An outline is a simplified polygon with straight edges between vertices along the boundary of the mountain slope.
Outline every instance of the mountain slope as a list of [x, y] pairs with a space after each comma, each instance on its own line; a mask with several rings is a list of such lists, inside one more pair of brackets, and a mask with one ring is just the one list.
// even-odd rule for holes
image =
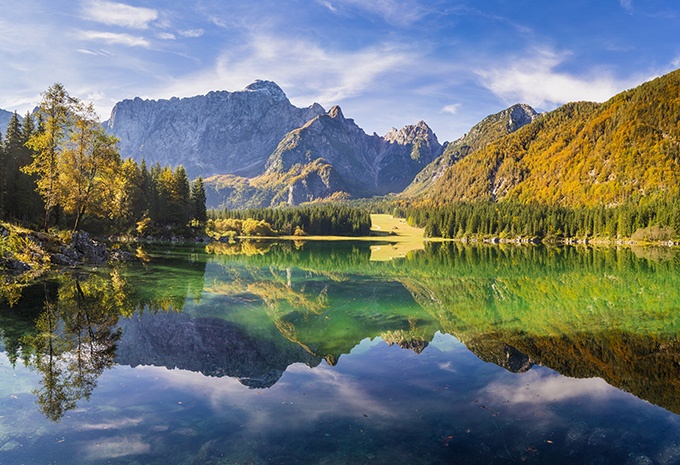
[[144, 158], [148, 164], [159, 162], [164, 165], [176, 166], [182, 164], [191, 177], [231, 173], [246, 176], [254, 176], [262, 173], [266, 160], [286, 133], [301, 126], [314, 117], [326, 111], [318, 104], [302, 109], [292, 105], [282, 90], [274, 82], [257, 80], [239, 92], [211, 92], [206, 95], [188, 98], [152, 101], [137, 98], [120, 102], [113, 109], [110, 119], [104, 123], [107, 131], [120, 138], [120, 152], [125, 157], [131, 157], [139, 161]]
[[402, 191], [419, 171], [441, 153], [441, 146], [429, 127], [422, 121], [415, 125], [405, 127], [400, 130], [393, 129], [383, 137], [374, 134], [369, 136], [351, 119], [345, 118], [340, 108], [336, 105], [326, 114], [318, 116], [299, 129], [293, 131], [284, 138], [268, 160], [264, 176], [285, 175], [317, 160], [330, 165], [337, 178], [336, 190], [341, 189], [356, 197], [361, 197]]
[[444, 153], [427, 166], [415, 177], [413, 181], [402, 193], [406, 196], [415, 196], [425, 192], [432, 187], [448, 168], [469, 154], [511, 133], [532, 122], [539, 114], [531, 107], [524, 104], [517, 104], [498, 113], [488, 116], [471, 128], [469, 132], [457, 140], [446, 145]]
[[384, 136], [368, 135], [351, 119], [345, 118], [340, 108], [336, 105], [328, 113], [317, 116], [309, 121], [305, 125], [286, 134], [266, 162], [266, 169], [262, 175], [249, 180], [224, 176], [211, 177], [206, 180], [209, 204], [236, 207], [276, 206], [282, 204], [294, 205], [320, 199], [337, 199], [349, 197], [366, 197], [400, 191], [410, 183], [415, 175], [442, 152], [442, 147], [429, 127], [423, 122], [407, 126], [399, 130], [393, 129]]
[[584, 102], [568, 104], [538, 118], [534, 122], [470, 155], [451, 167], [428, 193], [429, 201], [438, 204], [454, 201], [492, 201], [506, 199], [564, 205], [613, 205], [634, 201], [680, 195], [680, 70], [618, 95], [602, 104]]

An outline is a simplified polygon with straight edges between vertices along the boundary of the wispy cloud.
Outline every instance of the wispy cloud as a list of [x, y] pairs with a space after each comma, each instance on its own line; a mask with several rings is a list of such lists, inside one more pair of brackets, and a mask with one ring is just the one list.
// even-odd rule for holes
[[292, 90], [303, 103], [308, 104], [315, 100], [325, 106], [338, 103], [345, 99], [360, 95], [387, 75], [411, 64], [416, 57], [411, 52], [397, 46], [385, 44], [350, 52], [325, 49], [308, 41], [268, 35], [252, 35], [249, 42], [241, 49], [231, 48], [223, 52], [212, 69], [178, 80], [166, 91], [178, 96], [185, 96], [190, 92], [214, 90], [216, 81], [232, 91], [243, 87], [256, 79], [267, 79], [274, 80], [285, 89]]
[[102, 32], [96, 31], [80, 31], [77, 35], [78, 39], [86, 41], [99, 41], [110, 44], [118, 45], [122, 45], [130, 47], [149, 47], [150, 43], [142, 37], [132, 35], [123, 33]]
[[204, 29], [191, 29], [189, 30], [184, 30], [178, 31], [179, 35], [183, 37], [190, 38], [196, 38], [200, 37], [204, 35], [205, 31]]
[[409, 25], [417, 21], [426, 15], [428, 10], [416, 0], [375, 0], [371, 1], [359, 0], [319, 0], [319, 3], [324, 6], [332, 12], [338, 14], [343, 14], [349, 9], [359, 10], [379, 17], [390, 24], [401, 25]]
[[158, 18], [158, 11], [150, 8], [136, 7], [121, 3], [111, 2], [103, 0], [88, 0], [83, 5], [82, 12], [84, 19], [110, 25], [136, 29], [147, 29], [150, 23]]
[[633, 1], [631, 0], [619, 0], [620, 3], [623, 9], [624, 8], [627, 12], [632, 13], [633, 11]]
[[166, 32], [161, 32], [157, 34], [157, 37], [163, 40], [175, 40], [176, 38], [176, 36], [174, 34]]
[[484, 86], [509, 103], [521, 102], [540, 108], [547, 108], [573, 101], [585, 100], [600, 102], [607, 100], [617, 93], [643, 81], [644, 79], [619, 80], [607, 73], [595, 71], [586, 75], [580, 76], [558, 71], [558, 67], [567, 59], [568, 54], [560, 54], [546, 49], [535, 50], [526, 57], [498, 63], [496, 67], [476, 70], [476, 72]]
[[442, 113], [448, 113], [454, 115], [457, 113], [461, 105], [460, 103], [454, 103], [456, 104], [452, 104], [444, 106], [441, 110]]

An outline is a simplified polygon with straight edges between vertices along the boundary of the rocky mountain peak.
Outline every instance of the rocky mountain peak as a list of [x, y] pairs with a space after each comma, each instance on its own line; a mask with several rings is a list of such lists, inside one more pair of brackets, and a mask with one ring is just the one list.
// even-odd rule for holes
[[417, 140], [425, 140], [434, 144], [432, 145], [438, 145], [436, 136], [431, 129], [423, 120], [414, 125], [407, 125], [398, 131], [396, 128], [392, 128], [384, 137], [385, 141], [404, 145], [410, 143], [412, 143]]
[[272, 81], [257, 80], [243, 90], [234, 92], [216, 91], [204, 95], [187, 98], [164, 100], [125, 100], [115, 105], [109, 120], [103, 124], [107, 131], [120, 139], [119, 148], [123, 157], [131, 157], [139, 161], [145, 159], [148, 164], [159, 163], [172, 166], [183, 165], [190, 177], [207, 177], [218, 174], [234, 174], [251, 177], [262, 173], [267, 159], [282, 138], [290, 131], [299, 127], [326, 111], [317, 103], [307, 108], [299, 108], [291, 104], [282, 89]]
[[341, 106], [335, 105], [329, 110], [328, 115], [332, 118], [337, 119], [344, 120], [345, 118], [340, 107]]
[[508, 132], [513, 132], [522, 127], [532, 122], [539, 114], [530, 106], [525, 104], [515, 104], [507, 110], [509, 114], [507, 124]]
[[261, 80], [258, 79], [244, 88], [244, 91], [256, 92], [260, 92], [265, 93], [272, 97], [273, 100], [278, 101], [282, 101], [287, 100], [287, 97], [283, 90], [273, 81]]

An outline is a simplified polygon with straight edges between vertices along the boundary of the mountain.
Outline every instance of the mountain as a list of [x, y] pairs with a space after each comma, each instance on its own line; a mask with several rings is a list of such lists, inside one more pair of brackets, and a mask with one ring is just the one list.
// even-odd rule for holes
[[283, 137], [290, 131], [303, 125], [311, 119], [326, 112], [320, 105], [314, 104], [307, 108], [298, 108], [292, 105], [280, 87], [273, 82], [257, 80], [241, 91], [233, 92], [220, 91], [190, 98], [163, 100], [125, 100], [115, 105], [108, 121], [103, 123], [107, 131], [120, 139], [119, 147], [122, 155], [140, 161], [144, 158], [148, 164], [158, 162], [164, 165], [183, 165], [190, 177], [232, 173], [244, 176], [253, 176], [262, 173], [266, 160]]
[[338, 105], [327, 112], [317, 103], [305, 109], [293, 106], [279, 86], [272, 82], [258, 80], [239, 92], [211, 92], [204, 96], [156, 101], [137, 98], [120, 102], [113, 109], [109, 120], [103, 123], [108, 132], [118, 137], [121, 155], [151, 164], [156, 163], [173, 166], [183, 165], [191, 178], [205, 177], [209, 207], [238, 208], [287, 204], [292, 205], [320, 199], [373, 196], [401, 192], [422, 169], [442, 154], [443, 148], [430, 128], [423, 121], [390, 131], [384, 136], [368, 135], [350, 117], [346, 119]]
[[275, 384], [289, 365], [301, 362], [313, 367], [321, 363], [321, 358], [308, 353], [304, 348], [281, 337], [271, 340], [255, 338], [246, 333], [241, 326], [216, 318], [193, 318], [183, 313], [151, 314], [146, 313], [121, 321], [122, 335], [116, 350], [116, 362], [121, 365], [135, 366], [142, 365], [164, 366], [169, 369], [182, 369], [201, 373], [206, 376], [219, 377], [227, 376], [236, 378], [243, 384], [252, 388], [268, 388]]
[[14, 113], [1, 109], [0, 110], [0, 132], [3, 136], [4, 137], [10, 120], [13, 114]]
[[415, 177], [413, 181], [402, 193], [407, 196], [414, 196], [425, 192], [432, 187], [448, 168], [470, 153], [476, 151], [532, 122], [539, 114], [531, 107], [524, 104], [516, 104], [498, 113], [488, 116], [478, 123], [466, 134], [457, 140], [446, 145], [444, 153], [427, 166]]
[[206, 179], [206, 186], [214, 191], [208, 193], [210, 204], [217, 203], [233, 207], [245, 205], [250, 207], [286, 204], [294, 205], [319, 199], [354, 197], [366, 197], [402, 191], [411, 181], [416, 174], [442, 153], [443, 148], [430, 128], [422, 121], [414, 125], [409, 125], [399, 130], [393, 129], [384, 136], [368, 135], [351, 119], [345, 117], [339, 106], [334, 106], [329, 112], [315, 117], [301, 127], [286, 134], [267, 160], [264, 173], [248, 181], [233, 177], [219, 177]]
[[481, 201], [511, 199], [529, 203], [534, 202], [573, 206], [616, 205], [632, 201], [644, 201], [680, 195], [680, 69], [617, 95], [605, 103], [578, 102], [565, 105], [552, 112], [540, 116], [531, 123], [471, 154], [452, 166], [427, 193], [430, 202], [439, 204], [454, 201]]

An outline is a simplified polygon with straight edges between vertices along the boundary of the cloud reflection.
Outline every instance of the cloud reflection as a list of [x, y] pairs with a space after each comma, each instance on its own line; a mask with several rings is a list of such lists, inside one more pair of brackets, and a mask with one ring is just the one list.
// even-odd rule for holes
[[489, 384], [483, 392], [498, 399], [513, 404], [530, 404], [542, 406], [547, 403], [572, 401], [577, 399], [586, 400], [608, 400], [616, 396], [627, 395], [607, 384], [602, 378], [594, 378], [580, 379], [564, 377], [548, 369], [537, 368], [523, 374], [502, 379]]
[[84, 449], [85, 454], [89, 460], [100, 459], [111, 459], [134, 455], [147, 454], [151, 452], [151, 446], [143, 441], [141, 435], [132, 435], [128, 436], [122, 436], [109, 438], [101, 442], [88, 444]]

